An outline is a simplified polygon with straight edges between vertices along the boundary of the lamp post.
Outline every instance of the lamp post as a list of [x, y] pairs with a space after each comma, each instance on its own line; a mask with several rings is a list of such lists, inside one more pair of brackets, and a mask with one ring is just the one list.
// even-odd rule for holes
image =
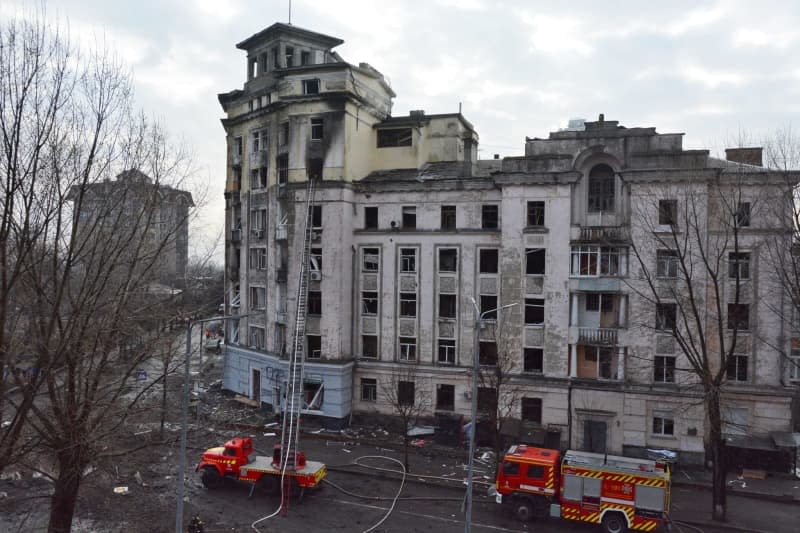
[[474, 298], [471, 299], [475, 312], [473, 359], [473, 376], [471, 406], [471, 432], [468, 465], [468, 476], [466, 502], [466, 510], [465, 533], [470, 533], [471, 529], [472, 502], [473, 488], [473, 469], [477, 428], [477, 404], [479, 361], [479, 338], [480, 332], [485, 316], [492, 313], [498, 312], [511, 307], [518, 306], [517, 302], [505, 305], [498, 308], [487, 310], [482, 313]]
[[182, 533], [184, 493], [186, 460], [188, 413], [189, 389], [191, 346], [191, 337], [193, 325], [222, 320], [223, 321], [230, 319], [239, 319], [249, 316], [245, 315], [234, 315], [210, 318], [192, 321], [187, 321], [185, 358], [184, 363], [184, 383], [183, 392], [181, 400], [181, 435], [176, 497], [177, 499], [175, 525], [175, 533]]

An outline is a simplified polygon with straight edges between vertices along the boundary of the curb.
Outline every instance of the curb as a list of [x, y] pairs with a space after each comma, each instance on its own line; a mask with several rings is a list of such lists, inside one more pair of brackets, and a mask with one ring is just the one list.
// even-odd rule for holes
[[679, 522], [702, 528], [710, 528], [716, 530], [732, 531], [746, 533], [775, 533], [762, 530], [758, 530], [736, 526], [734, 526], [727, 522], [721, 522], [721, 523], [710, 521], [689, 520], [677, 519], [677, 520], [673, 517], [671, 522]]
[[[726, 494], [765, 501], [770, 501], [779, 503], [800, 505], [800, 499], [796, 498], [791, 495], [783, 494], [782, 495], [742, 490], [732, 487], [727, 487]], [[702, 489], [710, 492], [712, 489], [712, 484], [703, 482], [692, 482], [678, 481], [672, 480], [672, 487], [689, 487]]]

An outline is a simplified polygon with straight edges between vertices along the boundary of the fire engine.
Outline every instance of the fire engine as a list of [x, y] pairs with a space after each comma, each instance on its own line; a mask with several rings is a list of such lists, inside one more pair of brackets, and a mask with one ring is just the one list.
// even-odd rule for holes
[[[252, 437], [238, 437], [230, 440], [221, 447], [210, 448], [204, 453], [195, 471], [202, 471], [201, 481], [206, 488], [215, 489], [223, 486], [225, 478], [251, 484], [251, 494], [256, 489], [267, 495], [278, 495], [281, 489], [281, 461], [288, 459], [282, 456], [282, 448], [280, 444], [276, 444], [273, 451], [273, 457], [253, 456]], [[318, 487], [327, 472], [324, 463], [307, 461], [303, 452], [297, 452], [297, 457], [288, 457], [289, 463], [296, 466], [285, 470], [285, 477], [290, 479], [291, 489], [298, 493], [304, 489]]]
[[496, 502], [504, 505], [522, 521], [552, 517], [600, 524], [607, 533], [621, 533], [629, 529], [650, 532], [669, 521], [670, 475], [668, 466], [655, 461], [568, 450], [562, 457], [559, 451], [514, 444], [505, 454], [496, 479]]

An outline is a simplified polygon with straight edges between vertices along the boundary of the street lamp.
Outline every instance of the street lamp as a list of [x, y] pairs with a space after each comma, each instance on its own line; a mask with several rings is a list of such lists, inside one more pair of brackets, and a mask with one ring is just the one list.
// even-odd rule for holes
[[467, 486], [465, 533], [470, 533], [471, 529], [472, 502], [473, 488], [473, 468], [475, 449], [475, 445], [477, 430], [477, 404], [479, 361], [479, 338], [480, 332], [485, 316], [492, 313], [498, 312], [511, 307], [518, 306], [517, 302], [509, 304], [496, 308], [485, 311], [482, 313], [474, 298], [470, 298], [475, 310], [475, 322], [473, 366], [473, 376], [471, 406], [471, 433], [468, 466], [468, 479]]
[[179, 464], [177, 486], [177, 500], [175, 524], [175, 533], [182, 533], [184, 488], [185, 479], [187, 437], [190, 370], [191, 342], [192, 329], [194, 325], [222, 320], [223, 321], [230, 319], [238, 319], [250, 316], [247, 314], [242, 315], [233, 315], [196, 320], [187, 322], [185, 359], [184, 364], [184, 384], [183, 393], [181, 401], [181, 440], [179, 458]]

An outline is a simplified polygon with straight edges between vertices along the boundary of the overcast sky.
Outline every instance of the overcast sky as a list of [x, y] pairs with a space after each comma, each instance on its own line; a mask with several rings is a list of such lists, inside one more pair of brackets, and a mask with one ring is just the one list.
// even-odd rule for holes
[[[479, 133], [481, 158], [522, 154], [525, 136], [543, 137], [576, 116], [594, 120], [600, 112], [626, 126], [655, 126], [659, 132], [685, 132], [685, 148], [719, 147], [742, 130], [755, 139], [779, 127], [800, 125], [800, 1], [683, 1], [654, 2], [427, 0], [293, 0], [291, 24], [345, 40], [336, 50], [349, 63], [368, 62], [389, 78], [396, 93], [393, 115], [407, 114], [410, 109], [423, 109], [428, 113], [457, 112], [459, 104]], [[163, 119], [174, 135], [183, 137], [196, 149], [199, 168], [211, 185], [211, 202], [203, 212], [204, 233], [212, 234], [223, 225], [225, 160], [225, 143], [217, 94], [243, 87], [246, 57], [234, 44], [276, 22], [289, 22], [289, 0], [49, 0], [47, 12], [69, 22], [71, 36], [82, 40], [105, 35], [133, 70], [138, 102], [145, 110]], [[22, 0], [0, 0], [0, 15], [23, 4]]]

